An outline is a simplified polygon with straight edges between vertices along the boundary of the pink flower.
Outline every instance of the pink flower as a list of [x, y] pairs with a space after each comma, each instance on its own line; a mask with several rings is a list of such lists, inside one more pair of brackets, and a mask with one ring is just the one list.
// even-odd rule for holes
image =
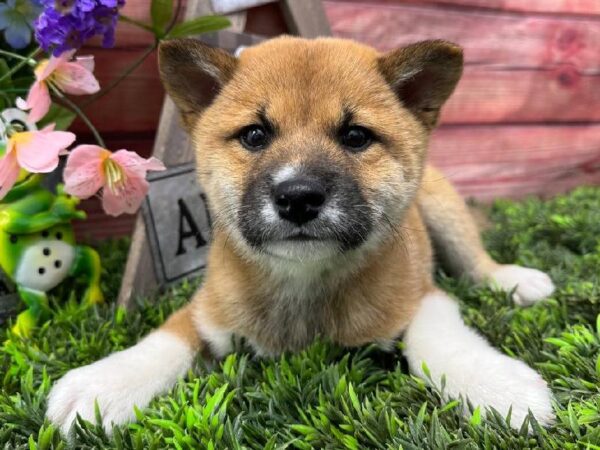
[[35, 69], [36, 80], [30, 88], [26, 101], [18, 98], [17, 105], [22, 109], [30, 109], [29, 121], [36, 122], [45, 116], [49, 110], [51, 102], [49, 87], [51, 85], [68, 94], [75, 95], [93, 94], [97, 92], [100, 88], [97, 80], [92, 73], [94, 69], [94, 61], [92, 56], [86, 57], [79, 57], [72, 61], [75, 50], [63, 53], [58, 57], [53, 56], [48, 60], [42, 60]]
[[4, 156], [0, 160], [0, 199], [2, 199], [13, 186], [18, 178], [21, 169], [34, 173], [47, 173], [52, 171], [57, 167], [59, 160], [59, 155], [63, 153], [67, 147], [75, 141], [76, 137], [73, 133], [60, 131], [53, 131], [54, 125], [52, 124], [39, 131], [27, 131], [14, 133], [9, 137]]
[[103, 208], [108, 215], [116, 216], [125, 213], [133, 213], [137, 211], [148, 191], [149, 186], [145, 178], [147, 172], [165, 170], [165, 167], [161, 161], [153, 157], [145, 159], [133, 152], [125, 150], [119, 150], [114, 153], [95, 145], [80, 145], [70, 152], [64, 171], [65, 192], [83, 199], [91, 197], [101, 189], [103, 190], [102, 199]]

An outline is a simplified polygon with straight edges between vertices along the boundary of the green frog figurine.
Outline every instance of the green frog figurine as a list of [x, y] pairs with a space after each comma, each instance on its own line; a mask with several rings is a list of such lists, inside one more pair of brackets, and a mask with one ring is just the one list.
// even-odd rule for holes
[[[99, 284], [101, 267], [99, 256], [93, 248], [76, 244], [71, 219], [85, 219], [86, 213], [75, 208], [80, 200], [64, 193], [62, 184], [58, 186], [56, 195], [41, 186], [42, 176], [21, 171], [19, 178], [14, 186], [0, 202], [0, 267], [16, 285], [18, 294], [28, 308], [18, 315], [13, 331], [20, 336], [28, 336], [39, 321], [44, 320], [48, 312], [47, 292], [70, 276], [85, 280], [86, 286], [83, 301], [89, 304], [101, 303], [104, 299]], [[0, 154], [4, 154], [4, 145], [0, 141]]]

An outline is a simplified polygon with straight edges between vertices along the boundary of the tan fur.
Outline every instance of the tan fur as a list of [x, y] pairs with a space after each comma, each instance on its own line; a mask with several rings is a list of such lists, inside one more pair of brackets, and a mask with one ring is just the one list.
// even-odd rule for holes
[[189, 346], [197, 351], [202, 351], [203, 346], [198, 334], [195, 323], [193, 321], [194, 305], [190, 303], [172, 314], [161, 327], [162, 331], [167, 331], [172, 333], [184, 340]]
[[[172, 43], [161, 48], [161, 69], [165, 85], [181, 109], [196, 147], [199, 179], [206, 190], [216, 224], [204, 284], [191, 303], [198, 328], [204, 323], [246, 338], [266, 354], [303, 348], [319, 335], [342, 345], [353, 346], [394, 339], [404, 330], [425, 294], [434, 289], [431, 245], [426, 223], [452, 258], [460, 260], [455, 267], [479, 280], [492, 266], [462, 200], [437, 172], [430, 168], [417, 196], [424, 170], [429, 129], [434, 125], [440, 108], [459, 78], [462, 59], [458, 47], [440, 42], [383, 56], [367, 46], [338, 39], [307, 40], [284, 37], [244, 50], [239, 61], [227, 60], [227, 80], [206, 108], [193, 108], [204, 101], [186, 98], [185, 92], [196, 79], [187, 69], [185, 78], [177, 77], [177, 65], [193, 64], [184, 49], [194, 42]], [[362, 248], [351, 251], [332, 262], [305, 269], [287, 269], [253, 254], [232, 225], [240, 197], [255, 175], [270, 167], [306, 162], [323, 159], [354, 174], [366, 197], [386, 206], [388, 226], [379, 225], [374, 238]], [[431, 70], [443, 70], [445, 62], [452, 62], [451, 75], [441, 80], [423, 102], [413, 101], [410, 111], [401, 104], [402, 73], [394, 82], [394, 68], [420, 68], [421, 60], [398, 60], [416, 55], [445, 60]], [[355, 111], [359, 123], [374, 130], [383, 139], [361, 154], [344, 154], [328, 136], [345, 105]], [[243, 150], [236, 139], [227, 139], [237, 129], [255, 121], [258, 109], [266, 108], [281, 136], [262, 156]], [[170, 330], [180, 323], [179, 333], [194, 342], [197, 332], [189, 326], [187, 313], [178, 313], [182, 320], [166, 322]], [[452, 239], [444, 239], [443, 227], [452, 234]], [[406, 76], [414, 81], [413, 71]]]
[[421, 188], [417, 197], [418, 206], [435, 244], [437, 255], [443, 264], [456, 276], [464, 275], [477, 282], [483, 282], [499, 266], [486, 252], [481, 241], [479, 231], [464, 202], [443, 174], [435, 168], [428, 166], [425, 172]]

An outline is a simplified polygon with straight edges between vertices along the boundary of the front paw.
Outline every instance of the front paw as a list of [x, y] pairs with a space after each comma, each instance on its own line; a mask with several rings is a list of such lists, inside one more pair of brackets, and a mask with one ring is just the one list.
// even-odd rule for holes
[[167, 391], [190, 367], [193, 357], [193, 352], [185, 342], [170, 333], [160, 331], [151, 334], [129, 349], [115, 353], [97, 362], [70, 371], [53, 386], [48, 399], [47, 418], [60, 428], [63, 433], [67, 434], [78, 414], [87, 421], [95, 421], [95, 402], [97, 402], [102, 419], [102, 426], [109, 435], [113, 425], [119, 425], [135, 420], [134, 406], [144, 409], [157, 394]]
[[556, 288], [548, 275], [540, 270], [513, 265], [503, 265], [490, 274], [490, 281], [492, 285], [506, 291], [510, 291], [514, 289], [513, 298], [514, 302], [519, 305], [530, 305], [551, 295]]
[[546, 382], [538, 373], [523, 362], [504, 355], [498, 355], [494, 361], [483, 362], [478, 373], [471, 375], [468, 386], [456, 386], [457, 392], [466, 392], [469, 400], [473, 406], [491, 407], [498, 411], [505, 418], [511, 409], [510, 425], [515, 429], [519, 429], [530, 411], [541, 426], [546, 427], [551, 425], [554, 421], [555, 417], [552, 406], [552, 394]]
[[129, 422], [135, 418], [133, 408], [135, 403], [127, 391], [137, 388], [131, 385], [127, 390], [127, 385], [134, 382], [132, 374], [117, 365], [109, 362], [110, 357], [96, 363], [69, 371], [53, 387], [49, 395], [46, 415], [52, 423], [59, 427], [66, 436], [78, 413], [83, 419], [95, 423], [95, 402], [98, 403], [102, 418], [102, 425], [106, 432], [110, 433], [113, 424], [117, 425]]

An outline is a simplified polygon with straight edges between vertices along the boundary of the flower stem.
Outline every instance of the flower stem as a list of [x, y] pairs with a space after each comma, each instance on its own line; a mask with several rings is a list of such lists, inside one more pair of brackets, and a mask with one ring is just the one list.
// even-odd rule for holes
[[20, 62], [7, 72], [0, 78], [0, 82], [1, 82], [10, 77], [24, 66], [28, 64], [32, 66], [36, 66], [37, 62], [34, 58], [40, 50], [40, 48], [36, 48], [35, 50], [25, 57], [21, 55], [0, 49], [0, 54], [3, 55], [20, 60]]
[[28, 58], [19, 54], [4, 50], [0, 49], [0, 55], [8, 56], [8, 57], [21, 60], [28, 61]]
[[99, 132], [98, 131], [86, 115], [77, 105], [61, 92], [57, 89], [51, 86], [54, 94], [70, 109], [78, 115], [90, 130], [99, 146], [106, 149], [106, 145]]
[[155, 32], [153, 28], [149, 25], [137, 20], [127, 16], [121, 14], [119, 17], [119, 20], [125, 23], [128, 23], [142, 29], [147, 31], [153, 34], [155, 34]]
[[86, 108], [88, 105], [97, 100], [105, 95], [123, 81], [127, 77], [139, 67], [152, 52], [156, 49], [158, 45], [158, 41], [156, 41], [146, 49], [140, 57], [120, 74], [117, 78], [114, 79], [97, 93], [81, 104], [81, 108]]

